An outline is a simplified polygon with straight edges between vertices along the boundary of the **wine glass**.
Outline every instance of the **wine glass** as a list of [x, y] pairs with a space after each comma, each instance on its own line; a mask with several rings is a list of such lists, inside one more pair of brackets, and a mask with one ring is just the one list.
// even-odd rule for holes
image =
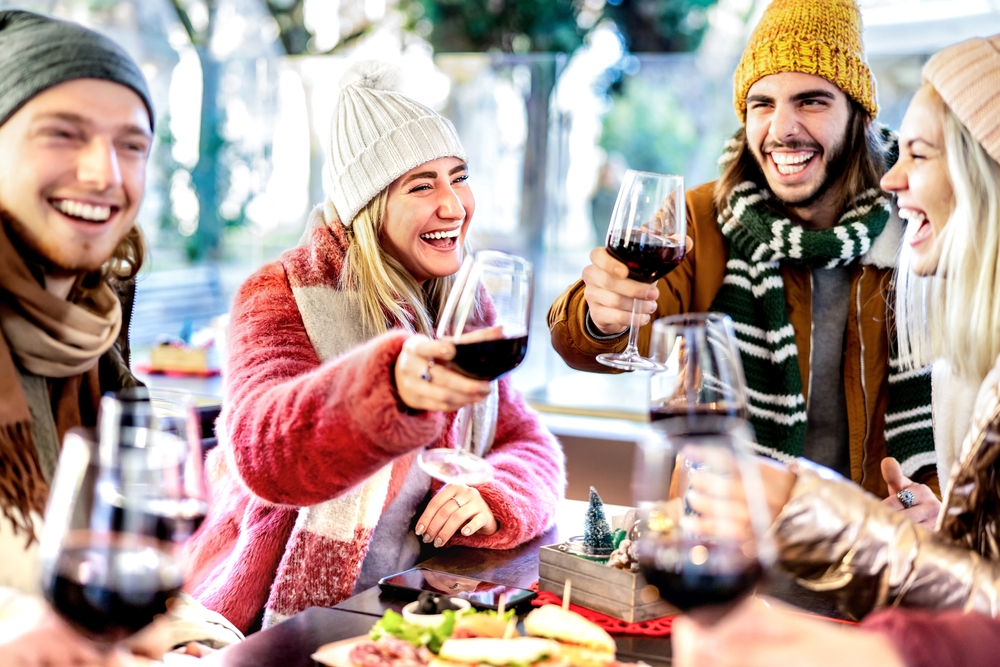
[[204, 515], [207, 505], [200, 464], [200, 438], [190, 441], [178, 434], [194, 434], [183, 411], [171, 420], [155, 414], [144, 388], [101, 397], [96, 440], [91, 432], [73, 428], [65, 436], [48, 503], [40, 543], [43, 594], [52, 606], [65, 620], [104, 651], [112, 651], [117, 643], [149, 625], [157, 616], [166, 612], [171, 599], [178, 595], [184, 580], [179, 548]]
[[752, 591], [774, 559], [774, 548], [766, 535], [770, 522], [758, 466], [751, 450], [752, 430], [747, 421], [746, 385], [729, 317], [713, 313], [662, 318], [654, 324], [651, 351], [659, 369], [650, 376], [650, 411], [653, 428], [641, 442], [634, 475], [634, 490], [642, 515], [637, 551], [641, 572], [665, 600], [684, 611], [696, 610], [709, 621], [728, 610], [729, 605]]
[[[628, 267], [630, 280], [652, 284], [675, 269], [682, 261], [686, 245], [686, 221], [683, 177], [628, 170], [625, 175], [613, 210], [607, 236], [606, 247], [609, 253]], [[597, 356], [597, 362], [623, 370], [654, 370], [655, 364], [640, 355], [637, 347], [639, 306], [640, 302], [635, 300], [633, 306], [627, 347], [621, 353], [605, 353]]]
[[[520, 257], [493, 250], [483, 250], [466, 257], [458, 273], [441, 315], [436, 333], [438, 338], [454, 341], [456, 355], [448, 364], [450, 368], [473, 379], [494, 381], [516, 368], [524, 359], [527, 349], [533, 282], [533, 271], [531, 263]], [[418, 458], [419, 465], [431, 476], [447, 483], [460, 483], [472, 486], [487, 483], [493, 479], [493, 468], [486, 460], [470, 451], [473, 421], [473, 406], [467, 405], [460, 410], [458, 418], [458, 449], [438, 448], [422, 451]]]

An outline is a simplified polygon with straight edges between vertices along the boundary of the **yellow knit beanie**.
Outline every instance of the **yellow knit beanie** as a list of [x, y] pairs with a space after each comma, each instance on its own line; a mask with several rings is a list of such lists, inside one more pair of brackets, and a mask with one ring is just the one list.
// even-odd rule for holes
[[742, 124], [746, 122], [746, 97], [751, 86], [762, 77], [781, 72], [799, 72], [821, 76], [833, 83], [861, 105], [874, 120], [878, 110], [874, 80], [866, 62], [863, 48], [861, 15], [856, 0], [772, 0], [750, 38], [734, 76], [734, 105]]

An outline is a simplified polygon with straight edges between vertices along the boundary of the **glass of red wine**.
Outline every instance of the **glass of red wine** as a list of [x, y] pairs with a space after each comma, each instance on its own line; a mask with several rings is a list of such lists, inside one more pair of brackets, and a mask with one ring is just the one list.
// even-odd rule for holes
[[[458, 273], [439, 320], [436, 337], [455, 342], [456, 355], [449, 363], [450, 368], [472, 379], [494, 381], [515, 369], [524, 359], [527, 351], [533, 284], [533, 271], [531, 263], [520, 257], [493, 250], [483, 250], [467, 256]], [[418, 458], [419, 465], [431, 476], [447, 483], [460, 483], [472, 486], [487, 483], [493, 479], [492, 466], [483, 458], [470, 451], [473, 437], [473, 406], [467, 405], [460, 410], [457, 421], [458, 449], [438, 448], [423, 451]]]
[[[651, 284], [668, 274], [682, 262], [686, 245], [686, 221], [683, 177], [632, 170], [628, 170], [625, 175], [613, 210], [605, 246], [609, 253], [628, 267], [630, 280]], [[636, 300], [633, 305], [627, 347], [621, 353], [605, 353], [597, 356], [597, 362], [623, 370], [654, 370], [656, 364], [640, 355], [638, 348], [638, 321], [640, 302]]]
[[105, 651], [114, 651], [120, 642], [153, 622], [180, 592], [184, 573], [180, 555], [183, 542], [202, 522], [208, 505], [201, 464], [200, 425], [194, 419], [193, 406], [176, 406], [155, 410], [144, 388], [101, 397], [97, 434], [81, 429], [72, 429], [65, 436], [48, 501], [40, 543], [43, 592], [49, 603], [69, 624]]
[[770, 522], [758, 466], [752, 451], [752, 429], [747, 420], [747, 391], [730, 317], [711, 312], [662, 318], [654, 324], [650, 355], [659, 367], [650, 377], [650, 414], [653, 427], [641, 443], [634, 473], [634, 490], [643, 516], [637, 547], [640, 569], [648, 582], [657, 588], [661, 597], [680, 609], [711, 620], [726, 612], [730, 605], [752, 592], [774, 559], [774, 549], [766, 535]]

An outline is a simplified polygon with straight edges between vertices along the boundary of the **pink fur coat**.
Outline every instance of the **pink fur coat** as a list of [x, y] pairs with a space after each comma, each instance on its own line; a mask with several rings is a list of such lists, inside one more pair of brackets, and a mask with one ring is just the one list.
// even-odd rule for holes
[[[208, 466], [214, 500], [207, 521], [188, 546], [194, 573], [189, 585], [195, 597], [245, 631], [265, 606], [280, 619], [312, 606], [331, 606], [351, 595], [380, 510], [392, 502], [421, 447], [451, 447], [454, 414], [404, 411], [394, 387], [394, 364], [408, 333], [398, 328], [323, 361], [323, 348], [307, 335], [325, 325], [339, 335], [338, 322], [305, 323], [299, 305], [313, 296], [337, 297], [339, 273], [348, 241], [340, 225], [314, 225], [303, 244], [258, 271], [237, 292], [231, 315], [224, 407], [220, 420], [220, 446], [210, 454]], [[496, 470], [496, 480], [478, 488], [501, 526], [493, 536], [454, 536], [448, 544], [498, 549], [512, 548], [539, 535], [551, 524], [565, 488], [564, 456], [557, 442], [507, 382], [501, 380], [495, 436], [488, 458]], [[380, 474], [386, 481], [371, 520], [352, 515], [338, 525], [316, 526], [299, 510], [352, 495]]]

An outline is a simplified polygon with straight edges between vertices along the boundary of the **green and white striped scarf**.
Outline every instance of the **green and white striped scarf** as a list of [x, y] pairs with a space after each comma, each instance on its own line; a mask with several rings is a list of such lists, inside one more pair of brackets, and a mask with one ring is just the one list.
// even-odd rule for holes
[[[761, 452], [779, 459], [802, 456], [807, 417], [794, 330], [788, 318], [783, 281], [779, 270], [783, 261], [807, 268], [831, 268], [857, 264], [885, 228], [890, 216], [890, 201], [878, 188], [863, 193], [855, 207], [843, 214], [835, 228], [813, 232], [793, 223], [768, 202], [775, 197], [767, 188], [747, 180], [733, 189], [728, 208], [719, 214], [719, 225], [731, 244], [724, 282], [711, 307], [732, 317], [749, 388], [749, 413]], [[907, 475], [935, 461], [931, 418], [930, 367], [906, 372], [897, 357], [894, 338], [891, 347], [886, 437], [888, 455], [897, 457]], [[883, 139], [894, 144], [897, 138], [886, 129]], [[722, 163], [733, 154], [729, 142]]]

